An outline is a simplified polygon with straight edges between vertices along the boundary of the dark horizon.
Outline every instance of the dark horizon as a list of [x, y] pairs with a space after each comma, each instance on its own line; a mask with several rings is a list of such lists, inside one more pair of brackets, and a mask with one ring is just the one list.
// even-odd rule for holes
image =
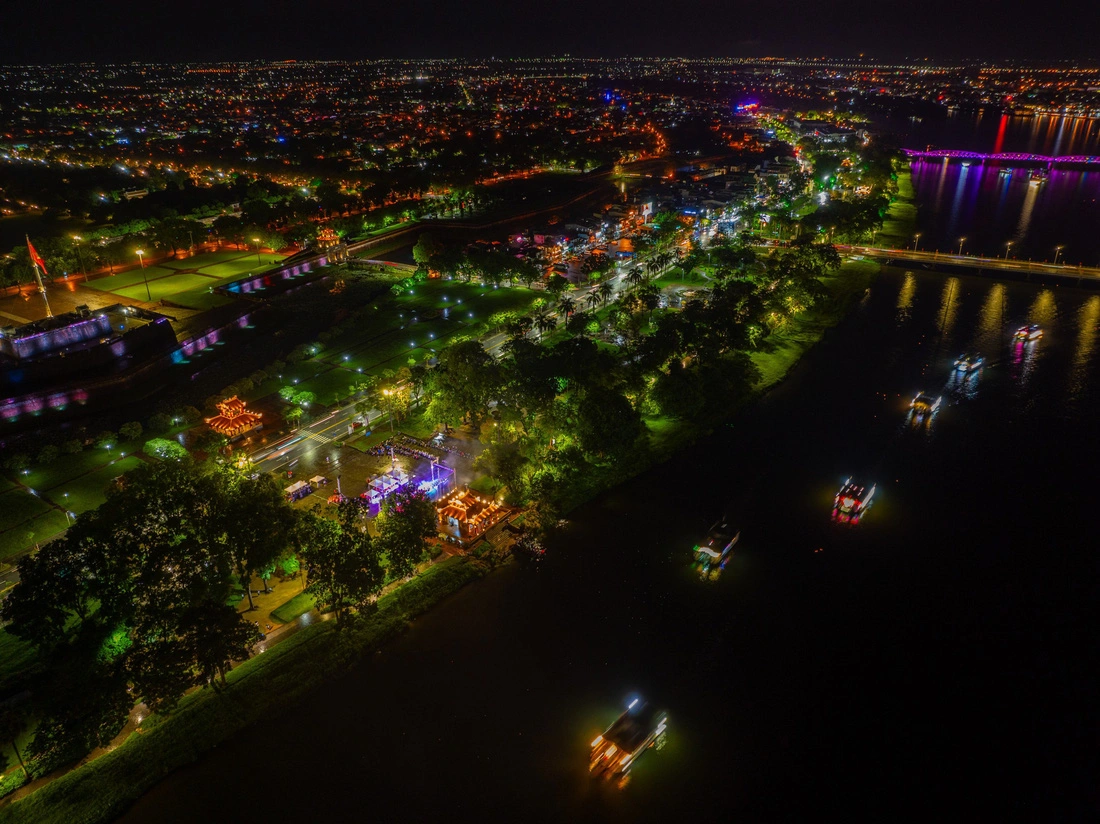
[[1068, 0], [1054, 15], [1035, 14], [1033, 4], [1017, 0], [960, 4], [932, 0], [916, 9], [888, 4], [826, 2], [814, 5], [792, 0], [764, 7], [702, 1], [687, 14], [675, 14], [669, 6], [644, 0], [626, 9], [609, 3], [537, 2], [521, 9], [500, 0], [482, 0], [424, 14], [389, 5], [375, 10], [340, 0], [318, 0], [308, 6], [283, 2], [197, 0], [186, 11], [127, 0], [117, 0], [105, 16], [102, 7], [74, 7], [43, 21], [37, 5], [10, 8], [0, 39], [2, 64], [227, 62], [257, 60], [469, 59], [474, 58], [616, 57], [747, 58], [788, 55], [894, 61], [903, 58], [937, 61], [1042, 61], [1083, 60], [1095, 65], [1097, 56], [1092, 32], [1100, 21], [1100, 8], [1086, 0]]

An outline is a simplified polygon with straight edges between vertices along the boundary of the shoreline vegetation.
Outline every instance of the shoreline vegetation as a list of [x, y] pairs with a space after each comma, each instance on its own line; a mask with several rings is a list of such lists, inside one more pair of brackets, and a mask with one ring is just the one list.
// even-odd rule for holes
[[[489, 570], [490, 566], [468, 555], [443, 561], [381, 599], [375, 607], [338, 633], [330, 615], [238, 665], [228, 673], [227, 684], [221, 691], [197, 690], [187, 695], [171, 715], [152, 715], [120, 745], [20, 798], [0, 803], [0, 822], [90, 824], [113, 820], [137, 799], [174, 770], [198, 759], [204, 752], [259, 721], [300, 700], [332, 675], [345, 672], [405, 629], [412, 620]], [[740, 403], [729, 408], [723, 422], [782, 382], [801, 357], [838, 324], [879, 274], [880, 265], [870, 260], [848, 260], [820, 281], [828, 295], [768, 337], [761, 349], [750, 356], [761, 377]], [[712, 433], [718, 424], [646, 417], [650, 446], [611, 467], [600, 467], [561, 508], [566, 513], [623, 482], [663, 463], [676, 451]], [[898, 215], [892, 206], [885, 223], [899, 236], [912, 229], [914, 216], [907, 170], [899, 175]]]
[[[339, 634], [333, 621], [320, 621], [235, 667], [228, 675], [228, 687], [220, 692], [198, 690], [188, 695], [170, 716], [152, 716], [115, 749], [71, 771], [22, 798], [0, 806], [0, 824], [92, 824], [110, 821], [174, 770], [198, 759], [203, 753], [254, 723], [295, 703], [333, 675], [343, 673], [404, 630], [409, 622], [489, 570], [469, 555], [445, 560], [380, 600], [376, 611]], [[799, 316], [787, 329], [770, 337], [768, 351], [752, 355], [763, 377], [747, 403], [754, 402], [777, 385], [830, 328], [840, 321], [877, 276], [880, 266], [872, 261], [849, 261], [824, 282], [831, 299]], [[682, 423], [653, 432], [653, 448], [645, 460], [601, 482], [573, 504], [573, 509], [627, 479], [662, 464], [676, 451], [708, 435], [713, 430]]]

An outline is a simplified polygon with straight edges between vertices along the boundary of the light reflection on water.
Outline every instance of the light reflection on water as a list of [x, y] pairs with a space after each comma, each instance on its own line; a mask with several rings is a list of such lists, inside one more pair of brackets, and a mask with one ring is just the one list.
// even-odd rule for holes
[[959, 291], [960, 279], [955, 277], [949, 277], [945, 280], [941, 295], [940, 314], [940, 331], [943, 342], [948, 343], [952, 338], [952, 334], [956, 320], [959, 306]]
[[1004, 304], [1006, 292], [1004, 284], [994, 284], [990, 289], [980, 309], [975, 348], [981, 351], [995, 354], [999, 349], [1004, 337]]
[[1100, 217], [1100, 172], [1068, 168], [1012, 168], [988, 164], [963, 165], [957, 162], [931, 159], [913, 161], [911, 167], [915, 198], [919, 208], [917, 229], [922, 235], [920, 247], [930, 251], [957, 251], [960, 237], [966, 236], [965, 252], [995, 257], [1009, 256], [1022, 260], [1051, 261], [1059, 245], [1059, 260], [1072, 264], [1096, 265], [1100, 257], [1100, 239], [1094, 229]]
[[907, 321], [911, 318], [911, 312], [917, 281], [912, 271], [906, 271], [902, 285], [899, 292], [896, 306], [898, 311], [896, 317], [897, 322], [900, 323]]
[[1092, 296], [1078, 311], [1078, 334], [1072, 362], [1069, 390], [1072, 399], [1084, 393], [1089, 384], [1089, 368], [1100, 322], [1100, 296]]

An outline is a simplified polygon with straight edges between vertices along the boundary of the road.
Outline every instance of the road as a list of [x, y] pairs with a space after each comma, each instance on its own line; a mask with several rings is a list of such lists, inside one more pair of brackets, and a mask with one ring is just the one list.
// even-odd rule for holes
[[[363, 418], [355, 409], [355, 401], [332, 410], [324, 417], [288, 434], [273, 444], [266, 444], [252, 451], [249, 456], [254, 465], [261, 471], [279, 473], [292, 470], [302, 457], [319, 446], [328, 444], [347, 433], [349, 426]], [[512, 338], [507, 332], [498, 332], [485, 336], [481, 341], [486, 350], [495, 358], [501, 357], [503, 346]], [[609, 280], [614, 290], [609, 302], [614, 301], [625, 288], [623, 276], [629, 267], [617, 265]], [[385, 415], [380, 410], [370, 410], [365, 426], [367, 431]], [[597, 285], [578, 290], [575, 294], [578, 306], [582, 305], [589, 294], [597, 290]], [[560, 316], [556, 309], [549, 314], [556, 319]], [[667, 267], [653, 276], [658, 277], [671, 267]]]
[[878, 259], [887, 259], [897, 261], [907, 261], [920, 264], [947, 264], [985, 270], [1018, 273], [1038, 273], [1069, 278], [1076, 280], [1086, 277], [1092, 279], [1100, 278], [1100, 268], [1009, 259], [984, 257], [938, 252], [890, 249], [859, 245], [838, 245], [837, 249], [843, 253], [852, 254], [860, 254]]

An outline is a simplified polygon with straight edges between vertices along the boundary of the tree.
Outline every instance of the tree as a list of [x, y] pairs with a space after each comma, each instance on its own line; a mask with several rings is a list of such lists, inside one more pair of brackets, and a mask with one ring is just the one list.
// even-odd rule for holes
[[571, 285], [567, 279], [557, 274], [552, 274], [549, 278], [546, 285], [547, 291], [554, 295], [559, 296], [567, 290]]
[[576, 303], [573, 298], [563, 294], [558, 300], [557, 305], [558, 312], [568, 319], [568, 317], [572, 315], [576, 308]]
[[[308, 575], [307, 591], [335, 612], [337, 628], [344, 628], [348, 622], [348, 609], [363, 607], [381, 590], [385, 577], [377, 549], [369, 534], [354, 525], [355, 514], [342, 514], [341, 524], [309, 513], [302, 520], [299, 533], [300, 552], [307, 565]], [[357, 507], [357, 503], [349, 502], [351, 507]]]
[[419, 266], [427, 266], [433, 257], [442, 251], [442, 246], [436, 242], [429, 233], [425, 232], [420, 234], [416, 243], [413, 248], [412, 252], [414, 260]]
[[174, 440], [159, 438], [155, 438], [146, 442], [143, 447], [143, 452], [147, 455], [163, 460], [178, 461], [189, 460], [191, 454], [180, 444]]
[[47, 465], [56, 460], [60, 453], [59, 449], [56, 445], [48, 444], [43, 446], [38, 455], [38, 463], [42, 465]]
[[29, 456], [25, 453], [20, 452], [12, 455], [5, 460], [4, 465], [6, 469], [15, 472], [22, 472], [30, 466], [31, 461]]
[[438, 366], [429, 373], [428, 390], [431, 400], [429, 411], [434, 421], [442, 423], [459, 418], [477, 427], [487, 411], [489, 402], [499, 386], [500, 376], [498, 365], [478, 341], [463, 341], [447, 348], [440, 354]]
[[595, 386], [588, 389], [577, 407], [576, 433], [581, 446], [587, 453], [607, 455], [615, 458], [622, 457], [635, 443], [645, 428], [638, 413], [620, 392], [602, 387]]
[[605, 280], [599, 284], [597, 289], [602, 303], [607, 304], [614, 295], [614, 288], [610, 280]]
[[27, 770], [23, 757], [18, 748], [16, 740], [26, 724], [23, 719], [12, 706], [0, 708], [0, 742], [5, 742], [11, 747], [25, 774]]
[[556, 319], [551, 315], [547, 309], [543, 308], [537, 311], [533, 318], [533, 325], [539, 331], [540, 339], [544, 336], [546, 332], [552, 331], [556, 326]]
[[124, 440], [131, 441], [138, 439], [142, 434], [143, 428], [140, 422], [134, 421], [123, 424], [119, 429], [119, 434]]
[[220, 471], [216, 477], [219, 488], [208, 513], [208, 523], [211, 536], [224, 553], [224, 557], [231, 560], [236, 574], [248, 597], [250, 609], [254, 609], [251, 586], [252, 576], [277, 560], [289, 545], [289, 537], [296, 519], [295, 511], [287, 505], [282, 492], [271, 475], [264, 473], [254, 479]]
[[96, 436], [95, 445], [98, 448], [105, 448], [109, 450], [116, 446], [118, 441], [117, 435], [115, 433], [108, 431], [103, 431]]
[[[225, 468], [168, 461], [144, 465], [126, 475], [126, 483], [108, 493], [107, 501], [96, 510], [83, 514], [64, 536], [19, 561], [20, 579], [0, 609], [10, 632], [47, 650], [73, 644], [95, 627], [125, 627], [131, 643], [118, 661], [137, 696], [168, 709], [189, 686], [211, 679], [222, 661], [245, 655], [252, 625], [234, 610], [225, 606], [235, 580], [248, 582], [250, 575], [283, 553], [297, 517], [269, 475], [253, 480]], [[111, 672], [103, 670], [104, 688], [109, 692]], [[57, 659], [65, 662], [74, 656], [66, 649]], [[72, 722], [59, 716], [59, 727]]]
[[433, 505], [424, 493], [417, 491], [398, 493], [387, 499], [377, 521], [379, 533], [378, 541], [389, 562], [389, 575], [394, 578], [404, 578], [412, 573], [424, 554], [427, 546], [425, 539], [436, 534], [436, 513]]
[[243, 621], [233, 608], [221, 603], [205, 600], [192, 607], [180, 623], [186, 630], [183, 637], [191, 668], [193, 684], [217, 686], [218, 680], [224, 688], [228, 671], [234, 661], [246, 659], [260, 637], [260, 630], [254, 623]]
[[156, 413], [149, 418], [148, 423], [148, 429], [150, 433], [158, 435], [167, 432], [173, 425], [172, 417], [165, 413]]

